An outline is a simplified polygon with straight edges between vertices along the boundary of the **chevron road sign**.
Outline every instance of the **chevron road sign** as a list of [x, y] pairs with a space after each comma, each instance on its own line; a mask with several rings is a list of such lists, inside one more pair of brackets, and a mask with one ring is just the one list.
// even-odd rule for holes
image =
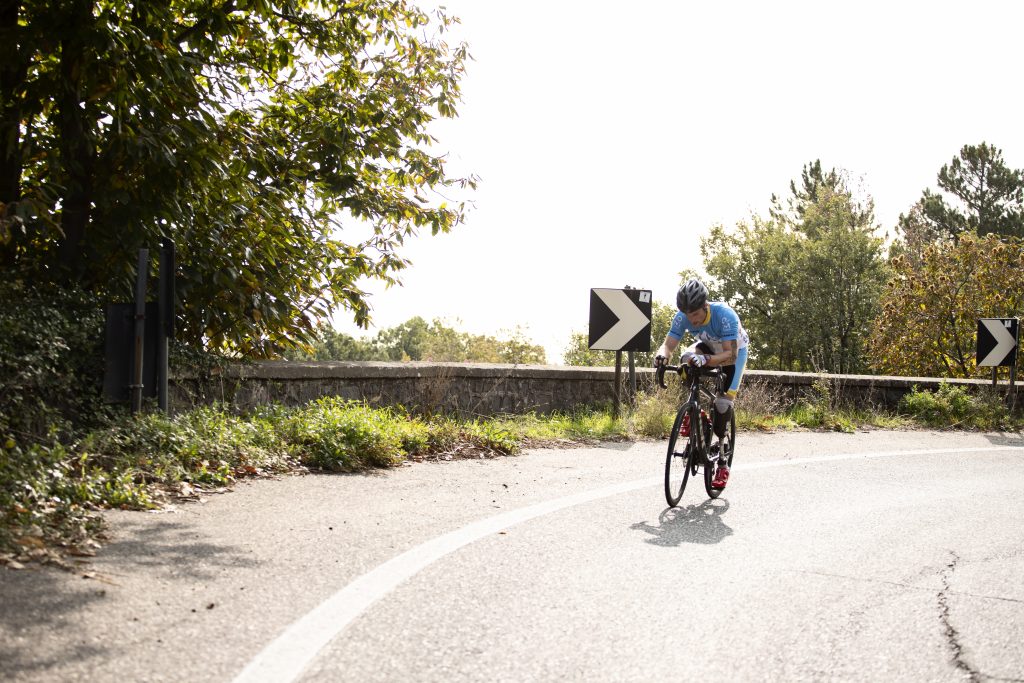
[[590, 289], [589, 348], [593, 350], [634, 351], [650, 351], [651, 337], [652, 302], [650, 290], [630, 289], [598, 289]]
[[978, 367], [987, 366], [1015, 366], [1018, 343], [1019, 320], [1015, 318], [991, 318], [987, 319], [979, 319], [977, 335], [977, 363]]

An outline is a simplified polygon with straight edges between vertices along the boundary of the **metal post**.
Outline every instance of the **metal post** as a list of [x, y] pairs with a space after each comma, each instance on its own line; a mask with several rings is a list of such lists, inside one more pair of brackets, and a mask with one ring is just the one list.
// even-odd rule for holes
[[1017, 391], [1016, 380], [1016, 373], [1017, 365], [1015, 359], [1014, 362], [1010, 367], [1010, 409], [1012, 413], [1016, 408]]
[[[635, 400], [636, 394], [636, 380], [634, 356], [634, 352], [631, 350], [627, 352], [628, 366], [628, 372], [630, 391], [628, 398], [631, 402]], [[624, 288], [624, 290], [634, 290], [632, 286], [627, 284]], [[619, 382], [618, 377], [616, 382]]]
[[613, 419], [618, 419], [620, 414], [620, 392], [622, 368], [622, 351], [616, 351], [615, 377], [614, 382]]
[[142, 403], [144, 351], [145, 321], [145, 304], [148, 269], [149, 253], [148, 249], [143, 248], [139, 250], [135, 294], [134, 336], [131, 383], [129, 387], [131, 400], [130, 409], [132, 414], [138, 413], [141, 409]]
[[157, 342], [158, 407], [166, 414], [168, 410], [168, 376], [169, 372], [168, 353], [168, 341], [173, 332], [174, 282], [174, 243], [168, 239], [162, 239], [159, 263], [159, 280], [158, 303], [159, 318]]
[[629, 399], [631, 403], [636, 400], [637, 390], [637, 378], [635, 368], [635, 360], [633, 351], [627, 352], [628, 360], [628, 372], [630, 388], [630, 394]]

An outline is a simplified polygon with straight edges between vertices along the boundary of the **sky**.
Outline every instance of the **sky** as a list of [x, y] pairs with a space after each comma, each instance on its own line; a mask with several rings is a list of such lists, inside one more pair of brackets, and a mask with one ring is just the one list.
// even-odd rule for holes
[[464, 77], [458, 119], [435, 121], [436, 153], [448, 153], [451, 174], [475, 173], [481, 180], [465, 223], [448, 234], [410, 239], [399, 253], [413, 262], [396, 288], [365, 281], [375, 325], [360, 331], [343, 310], [334, 317], [337, 330], [366, 337], [416, 316], [442, 319], [463, 331], [499, 336], [518, 327], [547, 350], [548, 363], [559, 363], [572, 333], [587, 331], [591, 287], [652, 289], [654, 301], [673, 304], [681, 269], [701, 270], [700, 241], [716, 223], [729, 226], [766, 212], [773, 194], [784, 196], [805, 164], [819, 158], [825, 168], [845, 169], [857, 191], [874, 199], [880, 232], [889, 231], [965, 144], [994, 143], [1012, 168], [1024, 168], [1024, 120], [1022, 116], [1020, 27], [1024, 25], [1024, 3], [984, 1], [739, 2], [520, 0], [514, 4], [480, 0], [420, 1], [423, 10], [441, 5], [461, 20], [448, 42], [465, 41], [473, 58]]

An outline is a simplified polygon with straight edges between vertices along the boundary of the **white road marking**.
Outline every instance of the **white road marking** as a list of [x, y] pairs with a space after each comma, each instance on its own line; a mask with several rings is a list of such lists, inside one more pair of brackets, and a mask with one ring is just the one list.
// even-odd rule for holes
[[[273, 682], [282, 683], [298, 679], [323, 648], [374, 603], [384, 597], [399, 585], [439, 559], [476, 541], [529, 520], [592, 501], [662, 484], [664, 477], [658, 476], [608, 486], [585, 492], [562, 497], [499, 514], [470, 524], [421, 544], [387, 561], [354, 580], [288, 627], [256, 656], [235, 679], [235, 683]], [[742, 471], [805, 464], [858, 459], [940, 454], [1024, 450], [1016, 445], [983, 447], [910, 450], [843, 454], [797, 458], [747, 464], [738, 463], [736, 469]]]

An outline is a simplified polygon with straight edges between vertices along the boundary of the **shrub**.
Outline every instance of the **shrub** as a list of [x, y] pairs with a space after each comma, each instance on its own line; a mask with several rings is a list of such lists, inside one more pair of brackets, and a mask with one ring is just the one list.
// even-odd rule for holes
[[0, 282], [0, 388], [0, 433], [17, 435], [20, 443], [46, 443], [54, 427], [62, 436], [96, 424], [106, 414], [102, 402], [104, 313], [101, 301], [80, 291], [30, 287], [19, 280]]
[[679, 405], [679, 398], [677, 392], [657, 390], [652, 394], [643, 393], [639, 394], [629, 418], [632, 433], [649, 438], [664, 438], [670, 433]]
[[287, 420], [285, 433], [288, 439], [300, 452], [304, 463], [330, 471], [351, 472], [367, 467], [386, 467], [400, 463], [403, 458], [403, 430], [397, 426], [392, 414], [385, 410], [374, 410], [364, 404], [331, 397], [317, 400], [298, 410]]
[[972, 396], [964, 387], [943, 382], [935, 392], [921, 391], [916, 386], [900, 400], [900, 409], [929, 426], [938, 427], [971, 427], [985, 429], [1013, 428], [1012, 419], [1000, 396], [996, 392], [986, 391]]
[[11, 437], [4, 437], [0, 444], [0, 552], [14, 554], [31, 549], [37, 550], [45, 537], [48, 542], [69, 545], [83, 541], [102, 527], [102, 520], [88, 511], [101, 504], [118, 505], [126, 501], [141, 506], [149, 503], [143, 489], [110, 477], [108, 473], [84, 468], [64, 446], [56, 442], [20, 445]]

